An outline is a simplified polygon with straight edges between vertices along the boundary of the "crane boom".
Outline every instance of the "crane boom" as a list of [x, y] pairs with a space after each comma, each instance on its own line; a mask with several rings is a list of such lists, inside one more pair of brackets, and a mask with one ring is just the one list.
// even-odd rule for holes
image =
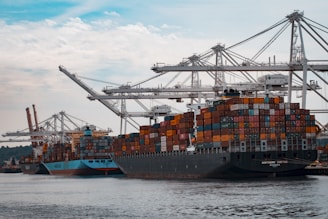
[[[263, 66], [253, 66], [249, 65], [247, 66], [243, 65], [239, 66], [182, 66], [178, 65], [174, 66], [166, 65], [164, 66], [156, 65], [151, 68], [154, 72], [158, 73], [176, 71], [210, 71], [227, 71], [231, 72], [236, 71], [270, 71], [302, 71], [304, 66], [300, 63], [297, 64], [276, 65], [272, 66], [271, 65]], [[326, 72], [328, 71], [328, 65], [324, 65], [320, 64], [322, 65], [307, 65], [308, 69], [312, 69], [317, 71]]]
[[[94, 91], [90, 88], [84, 83], [80, 80], [73, 74], [71, 74], [67, 69], [66, 71], [65, 67], [60, 65], [58, 69], [62, 72], [75, 82], [85, 90], [92, 96], [88, 98], [92, 100], [92, 98], [99, 95], [98, 93]], [[122, 119], [125, 118], [127, 123], [136, 128], [136, 126], [131, 122], [135, 122], [132, 119], [128, 117], [127, 116], [125, 112], [121, 112], [116, 106], [115, 108], [115, 104], [110, 102], [109, 100], [97, 99], [100, 102], [113, 112]], [[133, 121], [129, 121], [128, 118]]]
[[33, 132], [33, 127], [31, 117], [30, 111], [28, 107], [26, 109], [27, 118], [28, 126], [30, 132]]
[[[92, 96], [99, 96], [99, 94], [98, 93], [94, 91], [90, 88], [84, 83], [80, 80], [73, 74], [72, 74], [67, 70], [66, 70], [64, 66], [59, 66], [59, 70], [62, 72], [75, 82], [85, 90]], [[121, 116], [122, 116], [122, 113], [112, 104], [110, 102], [99, 99], [97, 100], [100, 102], [116, 114], [116, 115]]]
[[39, 127], [38, 122], [36, 109], [34, 104], [31, 106], [33, 107], [34, 117], [35, 121], [36, 131], [39, 131]]

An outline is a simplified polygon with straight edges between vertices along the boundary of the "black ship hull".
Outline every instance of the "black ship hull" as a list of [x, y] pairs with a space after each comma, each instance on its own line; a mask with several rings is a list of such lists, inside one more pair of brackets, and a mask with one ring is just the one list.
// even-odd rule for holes
[[21, 165], [20, 163], [21, 169], [24, 174], [49, 174], [48, 170], [40, 163], [21, 163]]
[[304, 168], [317, 157], [317, 150], [303, 150], [279, 152], [275, 151], [257, 152], [221, 152], [215, 149], [209, 149], [207, 150], [199, 150], [193, 153], [183, 152], [158, 153], [121, 156], [115, 158], [115, 161], [123, 172], [129, 177], [136, 178], [171, 179], [177, 179], [188, 178], [192, 179], [199, 178], [233, 178], [266, 177], [295, 176], [300, 176], [308, 174]]

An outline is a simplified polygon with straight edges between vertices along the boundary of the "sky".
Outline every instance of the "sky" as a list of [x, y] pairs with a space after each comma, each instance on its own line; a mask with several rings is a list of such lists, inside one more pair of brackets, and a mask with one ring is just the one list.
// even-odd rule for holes
[[[56, 1], [30, 0], [0, 0], [0, 102], [0, 134], [22, 130], [28, 128], [25, 109], [35, 103], [39, 122], [61, 111], [104, 129], [111, 128], [114, 135], [118, 135], [120, 130], [120, 119], [100, 102], [87, 100], [88, 93], [57, 69], [60, 64], [72, 73], [85, 77], [105, 81], [110, 83], [98, 83], [93, 80], [82, 80], [100, 94], [105, 86], [133, 84], [156, 75], [150, 68], [156, 63], [178, 64], [184, 58], [206, 51], [218, 43], [231, 45], [259, 32], [281, 20], [296, 10], [302, 11], [306, 17], [326, 26], [328, 25], [328, 2], [324, 0], [311, 1], [305, 0], [284, 0], [270, 1], [248, 0], [187, 0], [148, 1], [142, 0], [60, 0]], [[14, 146], [27, 143], [0, 143], [0, 145]], [[319, 115], [323, 122], [328, 122], [327, 115]], [[156, 105], [156, 101], [149, 101], [147, 108]], [[181, 107], [176, 102], [169, 102], [172, 107]], [[320, 105], [320, 109], [328, 105]], [[159, 86], [154, 83], [153, 87]]]

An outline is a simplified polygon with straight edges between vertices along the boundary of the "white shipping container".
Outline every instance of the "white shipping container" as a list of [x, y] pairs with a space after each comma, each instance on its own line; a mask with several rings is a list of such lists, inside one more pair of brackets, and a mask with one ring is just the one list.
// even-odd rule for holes
[[150, 133], [149, 137], [151, 138], [155, 138], [158, 137], [158, 133]]
[[232, 111], [241, 109], [239, 108], [239, 104], [234, 104], [230, 106], [230, 110]]
[[291, 107], [290, 108], [291, 104], [289, 103], [285, 103], [285, 109], [290, 109]]
[[179, 151], [179, 145], [173, 145], [173, 151]]
[[265, 110], [269, 110], [270, 108], [270, 104], [264, 104], [264, 108]]
[[165, 146], [161, 146], [161, 152], [163, 152], [167, 151], [167, 149], [166, 144]]
[[259, 109], [264, 109], [265, 108], [263, 103], [259, 104]]
[[166, 136], [161, 136], [161, 142], [166, 142]]
[[247, 104], [243, 104], [243, 109], [249, 109], [249, 105]]
[[270, 109], [270, 115], [275, 115], [275, 109]]

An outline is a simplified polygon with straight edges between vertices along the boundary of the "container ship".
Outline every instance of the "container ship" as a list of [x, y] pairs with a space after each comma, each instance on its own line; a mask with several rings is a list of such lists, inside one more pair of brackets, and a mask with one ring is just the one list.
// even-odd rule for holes
[[315, 118], [308, 110], [300, 108], [299, 103], [284, 103], [283, 97], [244, 98], [233, 97], [225, 99], [214, 101], [205, 108], [200, 108], [198, 112], [188, 112], [171, 116], [165, 116], [163, 121], [150, 126], [140, 126], [140, 133], [132, 133], [118, 136], [113, 142], [112, 152], [113, 158], [123, 173], [129, 177], [142, 178], [172, 179], [193, 178], [221, 178], [299, 176], [306, 175], [305, 167], [317, 159]]
[[72, 134], [73, 138], [72, 143], [60, 144], [60, 143], [44, 148], [43, 159], [41, 163], [50, 175], [103, 175], [120, 174], [121, 172], [117, 165], [111, 158], [109, 149], [112, 141], [112, 137], [102, 135], [102, 132], [94, 133], [87, 126], [83, 136], [78, 133]]

